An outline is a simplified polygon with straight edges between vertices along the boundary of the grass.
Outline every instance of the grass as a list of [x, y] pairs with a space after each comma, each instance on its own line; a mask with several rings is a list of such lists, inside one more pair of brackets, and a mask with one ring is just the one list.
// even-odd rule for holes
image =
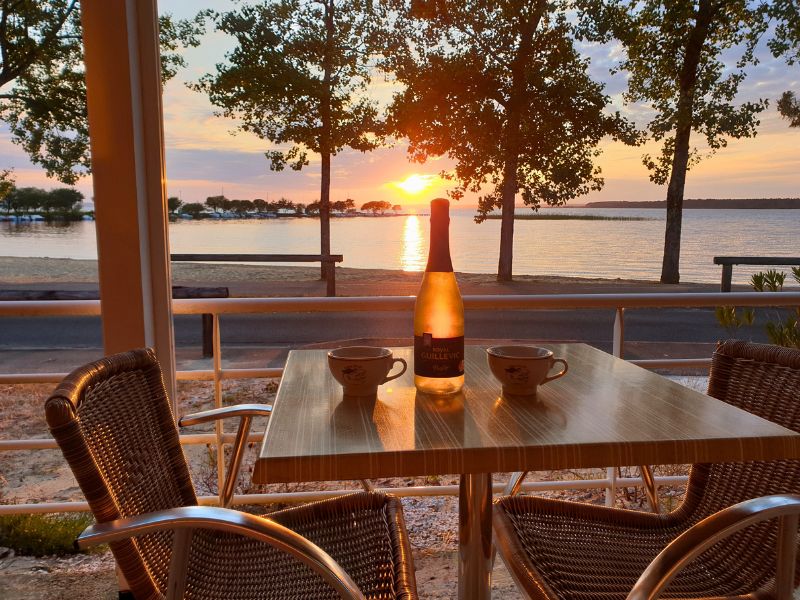
[[43, 556], [54, 555], [61, 556], [80, 552], [74, 547], [74, 542], [78, 536], [86, 527], [94, 522], [93, 515], [86, 513], [52, 515], [47, 514], [7, 515], [0, 517], [0, 546], [12, 548], [17, 554], [24, 555]]
[[[588, 215], [576, 214], [578, 215], [562, 214], [546, 214], [536, 213], [538, 214], [515, 215], [515, 220], [577, 220], [600, 221], [644, 221], [657, 220], [647, 217], [634, 217], [612, 216]], [[501, 219], [503, 215], [487, 215], [486, 219]]]

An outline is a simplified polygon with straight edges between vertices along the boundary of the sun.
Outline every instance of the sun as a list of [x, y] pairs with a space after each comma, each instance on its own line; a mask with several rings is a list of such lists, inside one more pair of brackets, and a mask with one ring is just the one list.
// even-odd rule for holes
[[411, 174], [404, 180], [400, 182], [396, 182], [395, 185], [407, 193], [413, 195], [419, 194], [430, 186], [432, 182], [433, 176], [427, 175]]

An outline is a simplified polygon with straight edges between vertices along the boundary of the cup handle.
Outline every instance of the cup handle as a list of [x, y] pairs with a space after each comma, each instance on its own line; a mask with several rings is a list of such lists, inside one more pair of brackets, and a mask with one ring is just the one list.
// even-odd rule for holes
[[402, 364], [402, 370], [395, 374], [391, 376], [385, 378], [382, 383], [385, 383], [399, 377], [405, 373], [407, 369], [407, 365], [406, 361], [402, 358], [393, 358], [392, 368], [394, 368], [394, 364], [398, 362]]
[[559, 378], [566, 374], [568, 370], [568, 365], [566, 361], [562, 359], [553, 359], [553, 366], [557, 363], [561, 363], [563, 365], [563, 369], [558, 373], [554, 375], [546, 377], [540, 385]]

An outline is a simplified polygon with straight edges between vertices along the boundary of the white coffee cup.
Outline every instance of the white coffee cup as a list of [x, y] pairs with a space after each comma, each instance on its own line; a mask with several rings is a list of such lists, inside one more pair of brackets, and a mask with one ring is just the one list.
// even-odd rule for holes
[[[494, 376], [501, 382], [503, 394], [520, 395], [532, 395], [536, 394], [538, 386], [559, 378], [566, 374], [568, 370], [567, 362], [563, 359], [553, 357], [553, 352], [545, 348], [533, 346], [518, 345], [488, 347], [487, 352], [488, 364]], [[548, 375], [555, 363], [560, 363], [564, 366], [561, 371], [553, 375]]]
[[[335, 349], [328, 352], [328, 364], [333, 377], [342, 385], [345, 396], [371, 396], [376, 394], [378, 386], [401, 376], [407, 370], [407, 362], [401, 358], [394, 358], [390, 349], [381, 347], [361, 346], [350, 346]], [[399, 362], [402, 366], [402, 370], [392, 376], [388, 376], [394, 365]]]

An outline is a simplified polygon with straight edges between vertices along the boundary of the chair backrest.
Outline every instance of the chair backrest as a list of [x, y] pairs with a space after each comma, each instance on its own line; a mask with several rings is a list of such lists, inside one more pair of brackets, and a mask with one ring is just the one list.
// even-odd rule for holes
[[[792, 430], [800, 432], [800, 350], [740, 341], [727, 341], [719, 344], [713, 356], [709, 379], [708, 394], [723, 401]], [[782, 461], [727, 463], [708, 465], [695, 465], [692, 470], [684, 510], [691, 509], [697, 518], [702, 518], [726, 507], [748, 499], [775, 494], [800, 494], [800, 461]]]
[[[174, 507], [196, 505], [197, 501], [159, 365], [152, 349], [142, 349], [111, 356], [78, 368], [66, 377], [47, 401], [45, 411], [50, 431], [60, 447], [98, 522], [102, 523], [116, 519]], [[162, 532], [112, 544], [112, 551], [136, 598], [157, 598], [166, 584], [171, 546], [172, 533]]]

